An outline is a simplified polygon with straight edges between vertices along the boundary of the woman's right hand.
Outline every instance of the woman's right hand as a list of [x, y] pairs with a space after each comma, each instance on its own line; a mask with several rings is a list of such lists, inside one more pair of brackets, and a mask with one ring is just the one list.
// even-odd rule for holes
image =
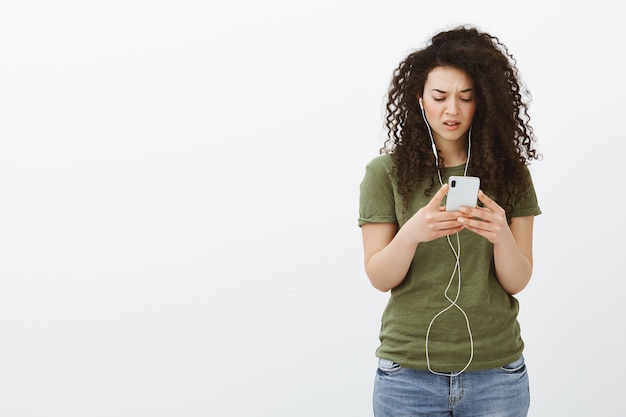
[[450, 235], [458, 232], [463, 229], [463, 225], [456, 220], [460, 217], [460, 212], [446, 212], [442, 204], [444, 198], [449, 188], [448, 184], [444, 184], [433, 197], [428, 204], [419, 210], [407, 221], [398, 234], [403, 234], [403, 239], [414, 240], [414, 243], [428, 242], [438, 238]]

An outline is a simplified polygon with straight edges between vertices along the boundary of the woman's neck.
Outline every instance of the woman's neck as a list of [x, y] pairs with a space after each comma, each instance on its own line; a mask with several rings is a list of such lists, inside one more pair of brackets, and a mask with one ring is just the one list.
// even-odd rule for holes
[[468, 156], [466, 146], [462, 149], [451, 149], [443, 150], [445, 149], [440, 150], [440, 155], [443, 159], [443, 167], [452, 167], [461, 165], [467, 162]]
[[438, 150], [439, 156], [443, 158], [443, 167], [452, 167], [461, 165], [467, 162], [468, 156], [468, 138], [460, 138], [456, 140], [442, 140], [442, 138], [435, 137], [435, 143]]

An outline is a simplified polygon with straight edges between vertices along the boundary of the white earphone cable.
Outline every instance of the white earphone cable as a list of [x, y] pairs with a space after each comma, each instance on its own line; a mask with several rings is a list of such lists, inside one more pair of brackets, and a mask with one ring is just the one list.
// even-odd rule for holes
[[[447, 286], [444, 292], [444, 296], [451, 304], [439, 312], [431, 319], [426, 332], [425, 349], [427, 365], [430, 372], [437, 375], [448, 376], [455, 376], [459, 375], [468, 369], [473, 359], [474, 353], [474, 345], [469, 318], [463, 308], [457, 304], [461, 291], [461, 266], [460, 262], [461, 248], [459, 233], [456, 233], [456, 250], [454, 247], [448, 235], [447, 237], [448, 243], [455, 257], [455, 265]], [[470, 354], [469, 359], [463, 369], [457, 372], [447, 373], [442, 373], [435, 371], [431, 368], [429, 350], [429, 339], [431, 328], [438, 317], [455, 306], [461, 312], [465, 319], [469, 336], [470, 346]], [[439, 182], [443, 187], [443, 181], [439, 167], [439, 159], [437, 150], [430, 126], [425, 116], [424, 109], [420, 98], [420, 106], [423, 119], [427, 127], [436, 163]], [[470, 126], [468, 137], [468, 149], [466, 165], [464, 171], [464, 176], [467, 176], [470, 159], [471, 149], [471, 134], [472, 126]], [[448, 294], [454, 280], [455, 275], [458, 275], [456, 298], [451, 299]]]

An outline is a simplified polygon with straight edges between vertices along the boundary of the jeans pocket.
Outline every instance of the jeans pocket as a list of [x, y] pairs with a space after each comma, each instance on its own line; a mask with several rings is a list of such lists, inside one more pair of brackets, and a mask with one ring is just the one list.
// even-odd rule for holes
[[508, 364], [501, 367], [500, 370], [505, 373], [510, 374], [515, 374], [524, 372], [526, 367], [525, 364], [524, 358], [522, 355], [520, 358]]
[[390, 360], [386, 359], [380, 358], [378, 364], [378, 368], [379, 372], [385, 375], [392, 375], [400, 371], [402, 368], [400, 365]]

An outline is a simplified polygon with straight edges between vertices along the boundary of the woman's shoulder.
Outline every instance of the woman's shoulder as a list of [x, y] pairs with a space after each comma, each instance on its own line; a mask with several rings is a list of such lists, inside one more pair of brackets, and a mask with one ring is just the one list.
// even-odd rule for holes
[[367, 166], [368, 169], [372, 169], [377, 171], [381, 170], [389, 173], [392, 171], [394, 163], [392, 159], [391, 154], [381, 154], [371, 159]]

